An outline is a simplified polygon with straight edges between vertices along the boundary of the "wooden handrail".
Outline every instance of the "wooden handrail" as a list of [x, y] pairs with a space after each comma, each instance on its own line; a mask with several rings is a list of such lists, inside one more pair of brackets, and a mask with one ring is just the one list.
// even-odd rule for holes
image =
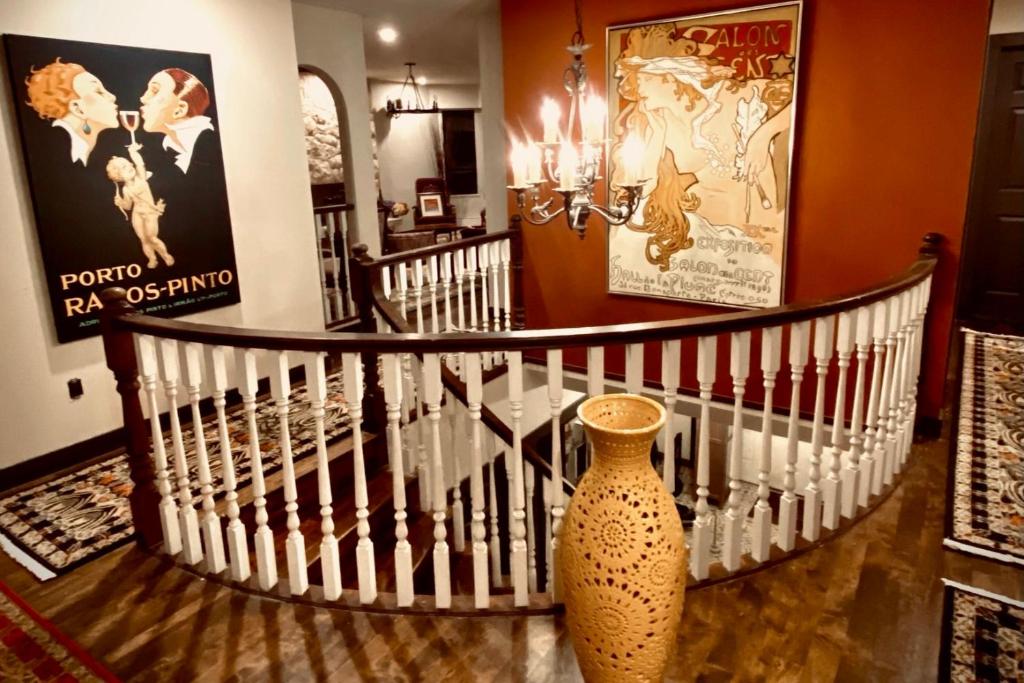
[[[845, 295], [813, 302], [789, 304], [774, 308], [732, 312], [673, 320], [571, 328], [538, 329], [494, 332], [420, 334], [412, 333], [328, 333], [251, 329], [169, 320], [132, 312], [121, 312], [110, 321], [113, 329], [153, 335], [183, 341], [274, 350], [349, 352], [372, 350], [379, 353], [444, 353], [490, 351], [509, 351], [625, 344], [713, 335], [809, 320], [868, 305], [904, 291], [925, 280], [934, 270], [942, 235], [928, 233], [916, 261], [902, 273], [879, 284]], [[413, 258], [417, 252], [437, 253], [435, 246], [373, 261], [369, 264], [371, 269]], [[492, 241], [498, 237], [487, 236], [458, 242], [459, 247], [479, 244], [473, 240]], [[372, 287], [379, 290], [379, 277]], [[116, 287], [110, 294], [117, 299]]]
[[[505, 230], [474, 237], [398, 252], [371, 261], [373, 267], [379, 268], [417, 259], [422, 259], [448, 252], [488, 243], [510, 239], [513, 231]], [[353, 249], [353, 253], [357, 256], [361, 253], [365, 253], [365, 247], [357, 244]]]

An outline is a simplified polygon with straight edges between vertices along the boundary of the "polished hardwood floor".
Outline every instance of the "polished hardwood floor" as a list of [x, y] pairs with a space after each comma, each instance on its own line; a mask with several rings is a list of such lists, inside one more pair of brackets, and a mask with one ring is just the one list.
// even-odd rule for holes
[[[0, 553], [0, 577], [46, 616], [126, 680], [149, 681], [581, 681], [561, 617], [476, 618], [394, 617], [308, 607], [250, 596], [207, 582], [129, 545], [48, 583], [40, 583]], [[751, 576], [687, 593], [678, 651], [667, 677], [673, 681], [891, 681], [929, 681], [937, 678], [943, 576], [1024, 600], [1024, 571], [941, 548], [948, 441], [915, 446], [914, 461], [896, 492], [865, 520], [824, 547]]]

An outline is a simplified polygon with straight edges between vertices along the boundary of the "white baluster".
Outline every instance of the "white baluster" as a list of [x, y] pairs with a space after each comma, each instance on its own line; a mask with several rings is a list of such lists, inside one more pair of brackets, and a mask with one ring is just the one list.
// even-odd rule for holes
[[[465, 309], [463, 289], [467, 276], [465, 264], [465, 250], [460, 249], [453, 254], [454, 278], [456, 283], [457, 299], [457, 314], [458, 328], [461, 332], [466, 330]], [[460, 367], [460, 372], [464, 372]], [[464, 375], [462, 380], [465, 381]]]
[[[370, 535], [367, 488], [362, 428], [362, 407], [364, 395], [364, 374], [361, 356], [357, 353], [348, 353], [343, 355], [343, 372], [344, 390], [349, 412], [353, 435], [353, 461], [358, 540], [356, 550], [358, 584], [361, 603], [366, 604], [374, 601], [377, 596], [376, 573], [373, 545]], [[375, 362], [375, 358], [371, 355], [371, 362]]]
[[411, 370], [413, 375], [409, 384], [410, 397], [414, 399], [413, 403], [416, 413], [416, 423], [418, 434], [416, 441], [417, 469], [420, 510], [426, 513], [432, 513], [432, 487], [431, 483], [432, 475], [427, 445], [430, 440], [428, 421], [424, 412], [424, 399], [423, 372], [422, 365], [418, 358], [408, 353]]
[[898, 340], [897, 335], [900, 323], [900, 307], [899, 294], [889, 299], [889, 316], [886, 343], [886, 363], [881, 396], [878, 428], [876, 432], [876, 441], [882, 452], [880, 459], [882, 474], [882, 482], [886, 485], [891, 484], [893, 477], [893, 465], [896, 424], [896, 410], [894, 390], [896, 382]]
[[758, 481], [758, 499], [754, 511], [752, 527], [752, 558], [758, 562], [766, 562], [770, 555], [771, 535], [770, 478], [772, 462], [773, 404], [773, 396], [777, 374], [781, 366], [782, 327], [771, 327], [762, 330], [761, 345], [761, 368], [763, 377], [764, 397], [762, 416], [760, 454]]
[[863, 423], [865, 383], [870, 344], [872, 324], [872, 307], [866, 306], [856, 311], [856, 323], [855, 340], [857, 364], [853, 402], [851, 412], [850, 451], [847, 467], [843, 474], [842, 493], [842, 516], [853, 519], [857, 510], [857, 505], [861, 495], [860, 490], [867, 482], [861, 478], [860, 459], [864, 451]]
[[392, 299], [392, 275], [390, 266], [381, 266], [380, 273], [382, 289], [386, 300], [391, 301]]
[[[598, 346], [587, 348], [587, 384], [589, 397], [599, 396], [605, 393], [604, 374], [604, 347]], [[587, 461], [582, 469], [585, 471], [593, 460], [593, 445], [588, 439], [587, 446]]]
[[440, 269], [440, 276], [442, 285], [444, 300], [444, 331], [449, 332], [452, 328], [451, 295], [452, 275], [452, 256], [451, 252], [446, 252], [441, 255]]
[[826, 382], [829, 365], [832, 355], [835, 322], [832, 316], [815, 319], [814, 346], [814, 355], [816, 362], [816, 389], [815, 408], [812, 431], [812, 444], [808, 475], [808, 482], [804, 495], [803, 529], [802, 536], [809, 541], [817, 540], [821, 530], [822, 498], [820, 486], [821, 461], [824, 448], [824, 421]]
[[522, 375], [522, 353], [518, 351], [508, 353], [508, 386], [512, 433], [513, 437], [512, 452], [512, 465], [513, 480], [509, 496], [513, 503], [511, 530], [512, 534], [511, 551], [511, 564], [512, 583], [514, 590], [514, 605], [519, 606], [527, 606], [529, 602], [528, 592], [536, 588], [530, 589], [527, 556], [528, 552], [524, 486], [522, 447], [523, 382]]
[[226, 512], [228, 521], [226, 530], [229, 574], [233, 581], [246, 581], [251, 575], [248, 546], [244, 525], [240, 519], [240, 509], [238, 503], [236, 472], [226, 418], [226, 392], [228, 385], [226, 357], [232, 352], [229, 347], [221, 346], [207, 347], [208, 384], [216, 413], [218, 440], [221, 464], [223, 488], [225, 492]]
[[501, 296], [499, 288], [499, 266], [501, 258], [500, 249], [500, 245], [497, 241], [486, 245], [489, 252], [488, 256], [488, 260], [490, 272], [491, 284], [490, 291], [491, 295], [492, 321], [492, 329], [496, 331], [502, 329], [501, 302]]
[[331, 212], [326, 215], [328, 236], [329, 234], [330, 255], [332, 266], [333, 288], [333, 297], [335, 314], [334, 319], [341, 319], [344, 315], [339, 281], [343, 274], [341, 263], [338, 257], [335, 239], [335, 235], [337, 228], [335, 220], [335, 214]]
[[905, 421], [907, 404], [906, 397], [906, 389], [909, 378], [908, 369], [910, 350], [909, 344], [910, 340], [909, 333], [911, 321], [911, 304], [912, 292], [908, 290], [899, 295], [900, 309], [899, 329], [897, 337], [898, 343], [897, 359], [894, 371], [894, 389], [891, 407], [895, 407], [896, 422], [895, 441], [893, 445], [893, 472], [898, 473], [902, 471], [903, 453], [902, 444], [904, 443], [906, 430]]
[[266, 509], [266, 491], [256, 414], [256, 400], [258, 381], [255, 352], [250, 349], [238, 349], [236, 366], [238, 375], [238, 386], [247, 420], [250, 463], [254, 499], [255, 519], [257, 528], [254, 534], [254, 543], [256, 554], [258, 583], [262, 590], [267, 591], [274, 587], [278, 581], [273, 536], [267, 524], [269, 518]]
[[698, 443], [697, 470], [697, 490], [696, 513], [691, 544], [691, 572], [697, 580], [707, 578], [709, 566], [709, 554], [714, 523], [708, 506], [710, 458], [710, 409], [716, 365], [717, 336], [698, 337], [697, 375], [701, 400]]
[[841, 459], [845, 429], [845, 412], [848, 372], [853, 347], [857, 323], [856, 310], [839, 312], [835, 344], [837, 356], [838, 378], [833, 423], [831, 434], [830, 464], [827, 476], [823, 483], [823, 505], [822, 524], [824, 528], [832, 530], [838, 528], [843, 494], [841, 475]]
[[503, 281], [504, 307], [504, 330], [511, 330], [511, 299], [510, 278], [511, 244], [510, 240], [503, 240], [501, 243], [501, 269]]
[[536, 561], [535, 516], [534, 510], [535, 476], [533, 466], [527, 462], [524, 466], [524, 483], [526, 506], [527, 560], [527, 584], [530, 593], [536, 593], [538, 589], [538, 581]]
[[290, 437], [289, 415], [290, 409], [290, 382], [288, 361], [286, 351], [277, 351], [274, 356], [270, 374], [271, 394], [274, 400], [279, 424], [279, 446], [282, 458], [283, 485], [288, 534], [285, 544], [288, 569], [289, 588], [293, 595], [303, 595], [308, 588], [307, 562], [304, 539], [299, 529], [300, 521], [298, 514], [297, 491]]
[[[490, 252], [486, 243], [477, 247], [478, 260], [480, 271], [479, 276], [481, 284], [481, 313], [480, 318], [481, 322], [480, 329], [485, 332], [490, 331], [491, 327], [490, 320], [490, 301], [495, 293], [490, 289], [488, 281]], [[493, 366], [493, 358], [491, 352], [484, 352], [482, 356], [483, 371], [490, 370]]]
[[398, 262], [396, 269], [396, 293], [397, 291], [396, 302], [403, 319], [408, 319], [407, 305], [408, 297], [408, 281], [407, 266], [405, 262]]
[[490, 528], [489, 547], [491, 564], [490, 575], [492, 586], [499, 588], [503, 585], [502, 576], [500, 546], [499, 509], [497, 497], [497, 474], [495, 470], [497, 454], [497, 440], [493, 432], [489, 431], [488, 481], [489, 485], [489, 514]]
[[189, 342], [184, 344], [185, 370], [185, 385], [190, 403], [197, 462], [197, 479], [200, 486], [203, 513], [200, 527], [206, 559], [206, 570], [218, 574], [226, 569], [225, 553], [219, 517], [215, 511], [214, 492], [200, 403], [202, 379], [203, 347], [199, 344]]
[[141, 383], [145, 391], [156, 475], [156, 485], [161, 498], [159, 506], [159, 513], [164, 543], [164, 552], [172, 556], [182, 551], [182, 538], [177, 505], [171, 493], [172, 489], [162, 430], [159, 417], [160, 413], [156, 393], [158, 367], [154, 339], [145, 335], [136, 335], [136, 341]]
[[465, 548], [465, 516], [461, 490], [461, 484], [463, 480], [462, 459], [459, 453], [461, 445], [465, 442], [466, 427], [465, 422], [465, 412], [457, 402], [453, 394], [449, 392], [448, 397], [451, 443], [450, 451], [452, 460], [453, 481], [452, 524], [453, 544], [456, 551], [461, 553]]
[[394, 354], [386, 354], [382, 356], [383, 381], [388, 427], [389, 460], [392, 474], [396, 529], [395, 561], [396, 581], [396, 597], [398, 607], [407, 607], [412, 605], [414, 598], [411, 547], [407, 539], [408, 535], [405, 488], [404, 463], [402, 431], [400, 425], [403, 381], [402, 364], [398, 356]]
[[780, 503], [779, 526], [779, 548], [785, 551], [791, 551], [795, 545], [796, 522], [799, 500], [796, 494], [796, 472], [799, 445], [800, 393], [805, 366], [808, 360], [810, 328], [809, 320], [790, 324], [789, 360], [791, 376], [791, 392], [788, 417], [786, 462], [784, 480], [784, 490]]
[[[320, 508], [322, 540], [320, 546], [320, 558], [324, 596], [328, 600], [337, 600], [342, 594], [342, 584], [338, 540], [334, 535], [333, 502], [325, 433], [326, 375], [324, 365], [325, 353], [306, 353], [305, 358], [305, 368], [307, 391], [311, 413], [314, 418], [316, 435], [318, 491]], [[350, 370], [345, 366], [344, 371], [345, 390], [354, 437], [354, 447], [361, 448], [361, 404], [349, 398]]]
[[446, 609], [451, 606], [451, 591], [449, 549], [446, 538], [447, 534], [445, 523], [447, 503], [444, 479], [442, 445], [440, 428], [442, 387], [439, 355], [435, 354], [424, 354], [422, 364], [424, 393], [430, 425], [432, 448], [432, 465], [434, 537], [433, 563], [435, 594], [435, 608]]
[[477, 252], [475, 248], [471, 247], [465, 251], [467, 261], [466, 266], [466, 272], [468, 276], [468, 282], [470, 306], [470, 329], [474, 331], [478, 331], [478, 315], [476, 293], [476, 279], [478, 275], [477, 268]]
[[564, 505], [562, 471], [562, 441], [561, 416], [563, 393], [562, 351], [558, 349], [549, 349], [546, 354], [547, 362], [548, 393], [551, 412], [551, 441], [552, 463], [551, 498], [551, 538], [549, 560], [549, 587], [553, 603], [558, 604], [562, 603], [560, 581], [558, 572], [557, 557], [558, 537], [564, 513]]
[[425, 330], [423, 320], [423, 308], [422, 304], [424, 279], [423, 264], [420, 259], [414, 259], [413, 264], [412, 276], [413, 284], [413, 295], [415, 300], [416, 322], [416, 332], [422, 334]]
[[675, 407], [679, 383], [681, 343], [679, 340], [667, 340], [662, 343], [662, 384], [664, 388], [664, 399], [666, 414], [666, 421], [662, 433], [663, 469], [662, 476], [664, 485], [669, 494], [674, 496], [676, 483], [676, 472], [675, 468], [676, 452], [675, 448], [676, 422]]
[[349, 247], [349, 239], [347, 217], [347, 212], [343, 210], [337, 210], [335, 213], [339, 227], [338, 232], [341, 243], [341, 271], [343, 275], [343, 280], [346, 284], [345, 299], [346, 297], [345, 306], [346, 315], [350, 315], [355, 312], [354, 303], [352, 299], [350, 282], [352, 282], [350, 274], [350, 268], [349, 261], [351, 254]]
[[878, 495], [882, 488], [884, 457], [884, 425], [882, 418], [886, 414], [881, 405], [885, 400], [883, 390], [886, 361], [886, 348], [885, 343], [888, 327], [888, 301], [882, 301], [873, 306], [873, 345], [874, 357], [865, 432], [864, 480], [865, 484], [860, 495], [860, 504], [866, 507], [870, 495]]
[[733, 381], [734, 399], [730, 456], [728, 462], [729, 495], [726, 504], [722, 563], [728, 571], [735, 571], [740, 568], [741, 546], [744, 517], [739, 508], [741, 462], [743, 451], [743, 397], [745, 393], [745, 384], [749, 374], [749, 362], [751, 333], [746, 331], [732, 333], [731, 338], [730, 371]]
[[909, 452], [913, 441], [914, 429], [916, 425], [918, 385], [924, 331], [923, 326], [927, 305], [927, 288], [930, 281], [923, 281], [915, 290], [916, 294], [913, 309], [911, 366], [908, 392], [908, 408], [906, 437], [904, 445], [904, 459]]
[[479, 353], [466, 353], [467, 381], [467, 404], [472, 428], [471, 449], [471, 500], [472, 512], [471, 533], [473, 544], [474, 603], [477, 608], [488, 608], [489, 602], [488, 566], [484, 505], [484, 484], [483, 480], [481, 406], [482, 399], [481, 362]]
[[183, 545], [182, 552], [183, 559], [190, 564], [195, 564], [203, 559], [197, 516], [193, 503], [181, 428], [177, 408], [177, 388], [179, 377], [179, 369], [177, 345], [173, 339], [159, 339], [159, 357], [161, 373], [163, 378], [166, 402], [170, 420], [179, 507], [179, 521]]
[[643, 390], [643, 362], [644, 346], [641, 342], [640, 344], [630, 344], [625, 346], [625, 384], [626, 392], [632, 394], [641, 394]]
[[439, 276], [438, 269], [438, 258], [435, 254], [429, 257], [428, 266], [428, 295], [430, 299], [431, 319], [431, 331], [437, 334], [440, 330], [440, 323], [438, 315], [437, 297]]
[[331, 303], [326, 276], [326, 270], [324, 262], [322, 247], [322, 240], [326, 231], [321, 214], [314, 214], [314, 227], [316, 238], [316, 248], [318, 260], [318, 268], [321, 281], [323, 300], [325, 322], [329, 322], [332, 320]]

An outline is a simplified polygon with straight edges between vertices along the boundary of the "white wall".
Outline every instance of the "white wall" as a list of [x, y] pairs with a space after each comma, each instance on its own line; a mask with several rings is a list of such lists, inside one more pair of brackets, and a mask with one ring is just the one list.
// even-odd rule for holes
[[[370, 81], [370, 102], [377, 130], [382, 192], [385, 199], [406, 202], [412, 207], [415, 201], [415, 179], [440, 175], [436, 162], [433, 139], [435, 134], [440, 142], [440, 116], [419, 114], [401, 115], [393, 119], [388, 117], [385, 110], [387, 100], [402, 97], [402, 84], [382, 81]], [[451, 85], [439, 84], [420, 86], [420, 93], [425, 106], [430, 107], [435, 96], [441, 108], [479, 108], [479, 88], [475, 85]], [[481, 174], [478, 178], [478, 193], [473, 195], [456, 195], [451, 198], [459, 221], [475, 225], [479, 224], [480, 211], [484, 208], [483, 179]], [[481, 113], [476, 113], [476, 148], [478, 171], [484, 163], [483, 157]], [[401, 231], [414, 229], [411, 211], [397, 226]], [[407, 88], [404, 99], [412, 98], [411, 89]]]
[[[211, 54], [242, 304], [190, 316], [189, 320], [278, 329], [324, 329], [296, 71], [297, 66], [290, 4], [285, 0], [178, 0], [171, 11], [163, 0], [4, 0], [0, 5], [0, 32]], [[0, 468], [118, 428], [121, 423], [120, 406], [98, 337], [61, 345], [56, 344], [16, 124], [6, 87], [0, 107], [0, 262], [0, 328], [4, 345], [0, 358]], [[71, 401], [65, 383], [75, 376], [84, 380], [85, 397]]]
[[992, 8], [989, 34], [999, 34], [1024, 32], [1024, 0], [994, 0]]
[[356, 205], [350, 228], [355, 237], [353, 243], [362, 242], [368, 246], [372, 255], [381, 254], [377, 210], [377, 191], [374, 180], [369, 122], [370, 111], [364, 50], [362, 17], [354, 13], [296, 2], [292, 6], [292, 17], [294, 21], [294, 43], [299, 63], [317, 68], [327, 73], [341, 90], [348, 121], [347, 138], [347, 149], [343, 149], [347, 199]]
[[478, 148], [483, 154], [483, 163], [479, 167], [482, 191], [487, 200], [488, 231], [505, 230], [508, 225], [507, 184], [506, 172], [507, 146], [505, 137], [504, 112], [503, 63], [500, 0], [486, 0], [480, 16], [479, 39], [480, 98], [483, 115], [478, 133], [482, 141]]

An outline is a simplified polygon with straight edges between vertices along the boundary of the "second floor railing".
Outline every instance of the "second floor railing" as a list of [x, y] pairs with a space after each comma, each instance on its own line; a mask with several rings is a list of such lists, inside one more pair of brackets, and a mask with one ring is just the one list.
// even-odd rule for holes
[[[567, 329], [522, 330], [521, 250], [516, 227], [511, 231], [372, 260], [358, 247], [350, 266], [361, 331], [317, 334], [241, 329], [158, 319], [136, 313], [117, 289], [104, 292], [104, 344], [121, 398], [133, 481], [132, 510], [140, 542], [207, 576], [262, 594], [355, 609], [501, 614], [514, 610], [547, 610], [558, 604], [556, 548], [574, 477], [585, 471], [587, 456], [565, 447], [566, 410], [586, 396], [620, 390], [657, 396], [669, 415], [653, 457], [685, 520], [691, 518], [689, 574], [694, 585], [755, 569], [811, 546], [860, 518], [890, 490], [908, 461], [917, 407], [917, 384], [937, 238], [929, 237], [916, 262], [889, 281], [856, 293], [816, 302], [679, 320]], [[606, 370], [615, 360], [625, 369], [621, 379]]]

